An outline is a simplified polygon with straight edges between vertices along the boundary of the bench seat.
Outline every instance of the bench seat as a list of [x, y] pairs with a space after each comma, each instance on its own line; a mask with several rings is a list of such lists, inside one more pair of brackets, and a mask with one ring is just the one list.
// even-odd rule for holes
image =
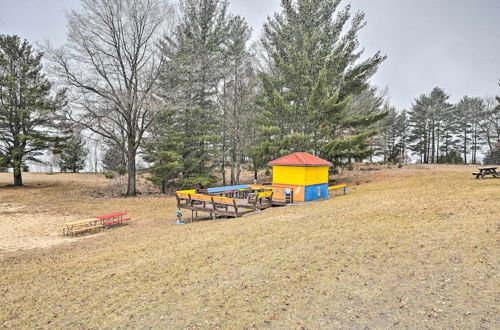
[[123, 219], [112, 221], [107, 222], [103, 223], [104, 226], [108, 226], [116, 224], [121, 223], [127, 222], [132, 220], [132, 218], [125, 218], [127, 219]]
[[79, 228], [77, 228], [69, 230], [69, 234], [73, 235], [76, 234], [85, 232], [91, 230], [99, 229], [103, 228], [103, 225], [96, 225], [94, 226], [90, 226]]

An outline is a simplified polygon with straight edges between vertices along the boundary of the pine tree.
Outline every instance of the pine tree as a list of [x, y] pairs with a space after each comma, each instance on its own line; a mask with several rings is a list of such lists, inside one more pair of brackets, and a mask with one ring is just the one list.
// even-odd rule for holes
[[[370, 86], [358, 94], [353, 95], [349, 104], [349, 111], [348, 115], [352, 118], [361, 117], [367, 118], [374, 115], [389, 115], [391, 110], [388, 104], [384, 104], [387, 91], [380, 91], [376, 86]], [[377, 135], [370, 138], [370, 150], [374, 152], [370, 157], [370, 161], [373, 161], [373, 155], [380, 154], [380, 136]], [[372, 121], [372, 124], [363, 125], [365, 129], [370, 129], [382, 132], [387, 124], [383, 122], [385, 118], [379, 121]]]
[[61, 172], [72, 171], [70, 172], [76, 173], [84, 169], [88, 152], [84, 138], [80, 132], [74, 132], [71, 137], [67, 140], [62, 148], [58, 153], [60, 156], [60, 160], [59, 165]]
[[167, 63], [162, 75], [161, 92], [169, 111], [164, 112], [163, 116], [173, 116], [172, 120], [163, 119], [158, 122], [171, 122], [171, 126], [156, 130], [164, 136], [155, 136], [160, 139], [171, 139], [178, 142], [169, 150], [180, 156], [181, 170], [181, 184], [187, 186], [200, 181], [207, 183], [213, 181], [212, 172], [217, 153], [214, 147], [220, 143], [219, 118], [218, 108], [215, 103], [215, 97], [220, 83], [224, 75], [224, 55], [223, 48], [228, 31], [227, 0], [181, 0], [180, 4], [181, 12], [180, 22], [172, 34], [166, 37], [163, 43], [163, 54]]
[[14, 178], [14, 186], [22, 186], [22, 168], [26, 161], [41, 161], [36, 157], [42, 155], [42, 151], [57, 147], [63, 139], [61, 130], [56, 126], [62, 120], [58, 112], [64, 100], [64, 92], [59, 92], [55, 97], [51, 96], [52, 90], [51, 83], [47, 80], [42, 72], [42, 53], [34, 51], [31, 45], [25, 40], [21, 42], [19, 36], [0, 35], [0, 153], [4, 166], [12, 167]]
[[445, 148], [447, 151], [450, 143], [449, 139], [453, 131], [454, 125], [452, 113], [452, 106], [447, 101], [449, 97], [442, 88], [436, 87], [428, 94], [423, 94], [415, 100], [409, 113], [409, 122], [412, 129], [409, 139], [411, 149], [419, 155], [422, 163], [437, 163], [442, 149], [441, 140], [445, 138]]
[[399, 115], [395, 107], [392, 107], [386, 104], [385, 109], [388, 114], [385, 118], [381, 120], [380, 125], [380, 129], [381, 133], [379, 139], [379, 143], [381, 151], [380, 153], [382, 156], [384, 162], [395, 162], [399, 161], [399, 154], [397, 146], [400, 138], [398, 134], [399, 133], [397, 125], [397, 122]]
[[109, 172], [114, 172], [116, 171], [122, 173], [122, 174], [126, 172], [127, 164], [127, 159], [126, 155], [123, 151], [122, 147], [118, 146], [113, 142], [108, 142], [104, 154], [102, 161], [104, 171]]
[[[480, 119], [483, 108], [483, 102], [481, 98], [464, 96], [457, 105], [456, 117], [457, 123], [459, 129], [458, 134], [460, 138], [463, 157], [465, 163], [467, 164], [468, 162], [475, 163], [477, 162], [476, 155], [479, 148], [479, 117]], [[471, 158], [468, 158], [469, 151], [471, 151]]]
[[148, 170], [152, 174], [147, 179], [156, 185], [160, 188], [161, 193], [166, 193], [169, 185], [175, 186], [178, 184], [174, 181], [178, 176], [179, 172], [182, 168], [180, 161], [179, 155], [165, 148], [155, 148], [153, 152], [148, 152], [145, 160], [155, 165]]
[[226, 184], [225, 169], [228, 163], [230, 170], [230, 184], [239, 184], [242, 163], [251, 141], [253, 129], [253, 117], [256, 111], [255, 100], [257, 89], [257, 76], [254, 68], [255, 59], [249, 48], [249, 43], [251, 36], [251, 29], [242, 17], [237, 16], [232, 18], [229, 23], [229, 30], [224, 49], [226, 70], [217, 99], [221, 117], [220, 122], [222, 126], [221, 160], [221, 170], [224, 184]]
[[397, 115], [395, 122], [395, 136], [397, 136], [398, 140], [395, 147], [396, 147], [397, 153], [396, 150], [393, 154], [395, 158], [393, 161], [402, 162], [406, 162], [408, 157], [407, 156], [407, 151], [408, 131], [409, 127], [408, 120], [408, 116], [406, 111], [403, 111]]
[[430, 103], [429, 99], [427, 95], [420, 95], [414, 102], [409, 112], [409, 124], [411, 128], [411, 132], [409, 136], [410, 149], [419, 156], [421, 163], [428, 163], [428, 133], [429, 129], [428, 110]]
[[8, 160], [7, 156], [0, 151], [0, 172], [7, 172], [8, 168]]
[[485, 157], [483, 161], [483, 164], [494, 165], [500, 165], [500, 143], [498, 143], [490, 150], [485, 154]]
[[484, 140], [488, 147], [488, 151], [492, 151], [497, 143], [500, 143], [500, 106], [497, 102], [496, 98], [492, 97], [484, 97], [483, 100], [484, 107], [481, 120], [478, 122], [480, 130], [481, 139]]
[[348, 103], [351, 95], [360, 93], [368, 87], [368, 80], [376, 71], [385, 58], [378, 53], [364, 61], [360, 61], [363, 51], [358, 50], [359, 43], [356, 35], [364, 25], [364, 14], [356, 13], [351, 20], [350, 5], [338, 11], [340, 1], [328, 0], [281, 0], [282, 12], [269, 19], [264, 28], [263, 47], [268, 53], [265, 57], [271, 59], [270, 70], [260, 73], [263, 89], [260, 104], [262, 114], [259, 122], [260, 142], [252, 150], [267, 154], [258, 157], [263, 160], [267, 157], [275, 157], [295, 151], [308, 151], [338, 162], [351, 158], [361, 159], [371, 155], [369, 138], [377, 132], [366, 128], [383, 116], [379, 114], [350, 117]]

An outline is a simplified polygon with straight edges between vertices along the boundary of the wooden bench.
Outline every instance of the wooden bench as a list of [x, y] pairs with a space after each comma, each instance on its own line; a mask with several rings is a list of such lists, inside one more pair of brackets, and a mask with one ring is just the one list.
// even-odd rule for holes
[[101, 225], [95, 225], [93, 226], [84, 227], [77, 229], [73, 229], [69, 232], [71, 235], [72, 236], [82, 233], [99, 229], [99, 230], [103, 228], [105, 226]]
[[258, 192], [251, 194], [249, 194], [248, 199], [249, 204], [253, 205], [255, 207], [260, 209], [267, 208], [272, 206], [272, 201], [273, 191], [261, 191], [263, 192]]
[[125, 218], [127, 219], [122, 219], [106, 222], [103, 223], [103, 227], [104, 226], [108, 227], [113, 225], [120, 224], [129, 223], [127, 222], [134, 220], [131, 218]]
[[216, 215], [238, 217], [255, 210], [255, 208], [249, 205], [239, 205], [234, 198], [204, 195], [202, 194], [191, 194], [183, 192], [176, 193], [177, 205], [178, 209], [188, 209], [192, 211], [192, 220], [194, 217], [194, 212], [196, 212], [196, 219], [197, 217], [197, 212], [202, 212], [209, 213], [211, 216]]

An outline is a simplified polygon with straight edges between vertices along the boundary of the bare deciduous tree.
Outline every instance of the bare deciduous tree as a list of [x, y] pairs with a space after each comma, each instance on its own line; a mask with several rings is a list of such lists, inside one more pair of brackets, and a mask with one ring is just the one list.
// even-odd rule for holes
[[136, 156], [146, 131], [153, 122], [158, 104], [155, 94], [156, 83], [163, 66], [163, 61], [157, 42], [163, 33], [164, 22], [174, 14], [161, 0], [82, 0], [81, 10], [72, 11], [67, 15], [69, 31], [67, 44], [58, 50], [47, 46], [47, 51], [54, 66], [54, 72], [69, 87], [74, 96], [74, 100], [68, 110], [69, 117], [91, 131], [121, 146], [127, 155], [128, 178], [127, 195], [131, 196], [136, 194]]

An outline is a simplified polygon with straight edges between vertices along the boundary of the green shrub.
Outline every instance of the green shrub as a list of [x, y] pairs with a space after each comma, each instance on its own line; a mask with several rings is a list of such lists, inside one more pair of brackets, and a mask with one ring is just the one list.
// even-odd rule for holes
[[207, 175], [198, 175], [198, 176], [186, 178], [179, 179], [179, 185], [184, 188], [191, 188], [195, 187], [204, 188], [211, 186], [215, 181], [215, 178], [211, 176]]
[[114, 179], [115, 177], [115, 173], [113, 172], [108, 172], [104, 173], [105, 178], [110, 179]]
[[454, 150], [452, 150], [445, 156], [440, 156], [438, 162], [438, 163], [443, 164], [464, 164], [464, 161], [458, 152]]
[[121, 176], [125, 175], [127, 172], [126, 168], [124, 167], [126, 166], [120, 166], [116, 168], [116, 172]]

